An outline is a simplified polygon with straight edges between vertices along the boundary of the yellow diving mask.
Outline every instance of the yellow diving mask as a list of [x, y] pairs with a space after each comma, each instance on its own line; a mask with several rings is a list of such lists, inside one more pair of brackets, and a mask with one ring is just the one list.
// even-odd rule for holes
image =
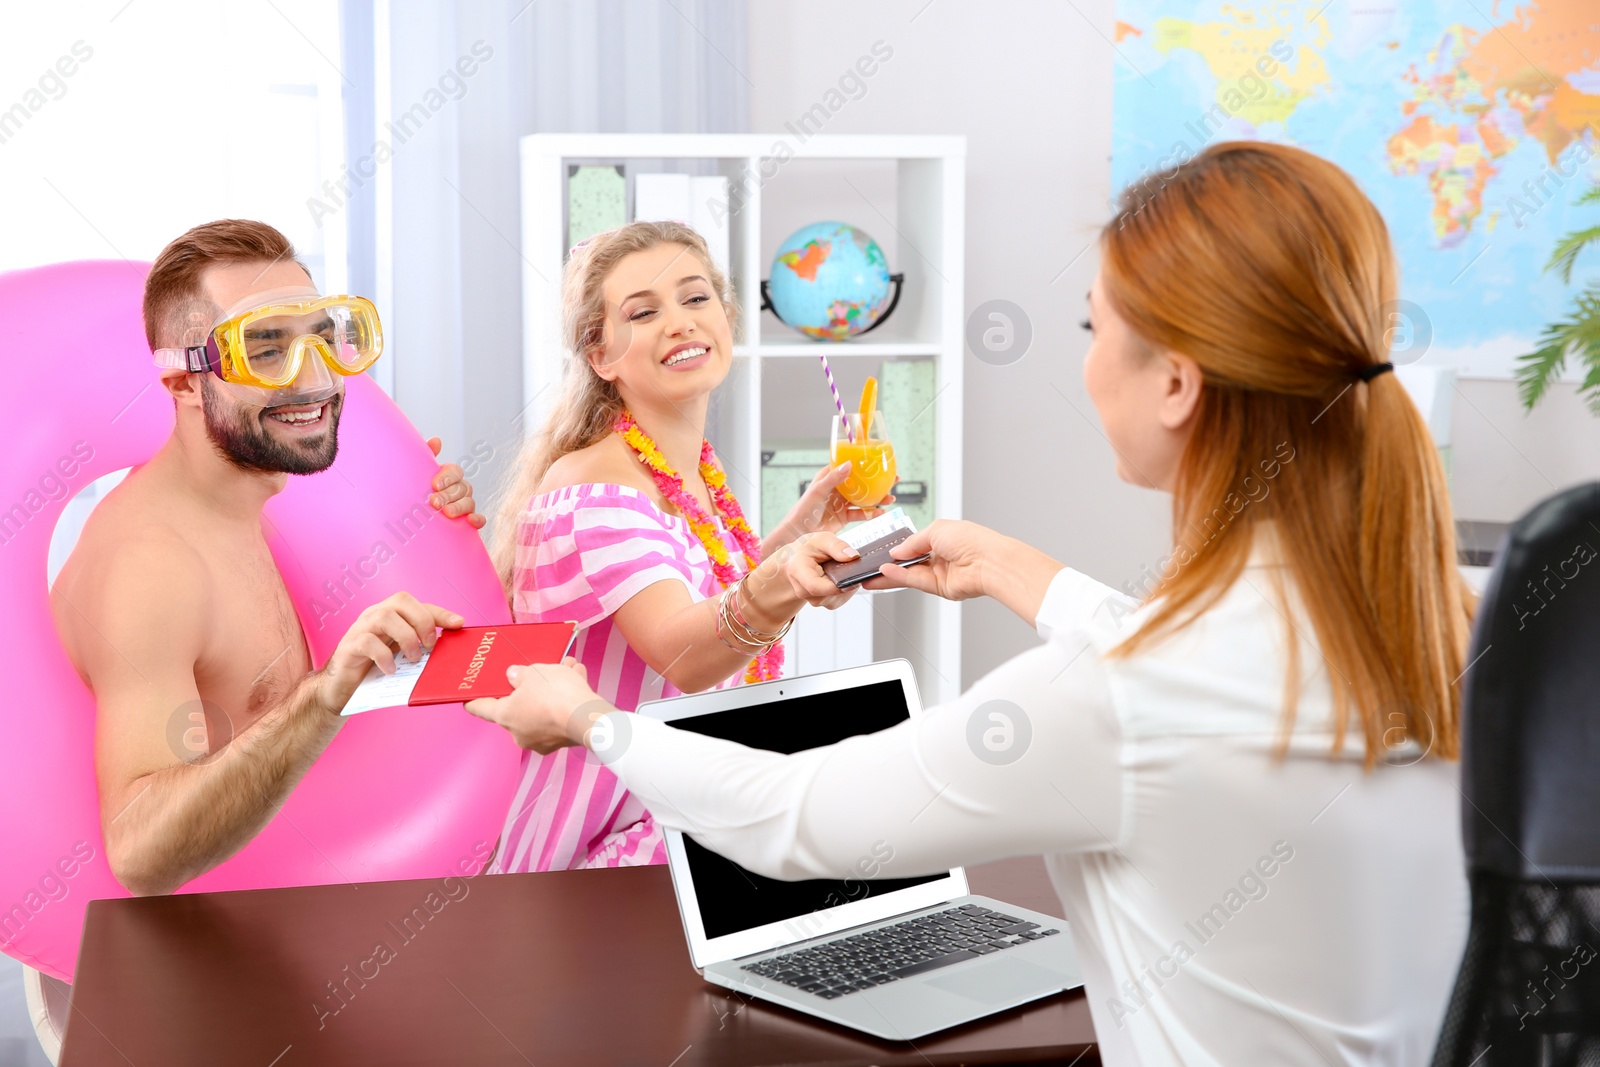
[[362, 296], [320, 296], [311, 288], [259, 292], [224, 312], [202, 343], [182, 348], [162, 348], [153, 353], [156, 366], [165, 370], [213, 373], [224, 382], [266, 390], [280, 390], [292, 385], [305, 369], [318, 378], [324, 377], [316, 366], [306, 366], [312, 357], [338, 376], [361, 374], [381, 356], [383, 345], [381, 325], [374, 305]]

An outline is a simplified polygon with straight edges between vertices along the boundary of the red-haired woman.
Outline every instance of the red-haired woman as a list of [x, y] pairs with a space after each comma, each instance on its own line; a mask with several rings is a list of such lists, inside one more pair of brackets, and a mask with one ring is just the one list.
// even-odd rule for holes
[[[1284, 145], [1216, 144], [1180, 170], [1130, 192], [1101, 238], [1102, 268], [1091, 293], [1085, 380], [1126, 480], [1174, 495], [1173, 544], [1152, 594], [1141, 604], [981, 525], [939, 521], [909, 540], [896, 554], [934, 553], [931, 565], [885, 569], [877, 584], [914, 587], [949, 598], [995, 597], [1047, 639], [979, 681], [960, 700], [867, 739], [781, 758], [640, 719], [612, 769], [664, 825], [684, 830], [747, 868], [779, 878], [841, 877], [879, 839], [894, 846], [882, 877], [911, 876], [1012, 855], [1044, 854], [1072, 927], [1106, 1064], [1419, 1064], [1431, 1050], [1465, 938], [1467, 899], [1458, 826], [1459, 698], [1473, 600], [1456, 570], [1453, 525], [1443, 472], [1424, 424], [1389, 365], [1384, 316], [1397, 284], [1385, 223], [1350, 178], [1333, 164]], [[592, 717], [571, 715], [594, 696], [577, 669], [522, 668], [514, 696], [473, 706], [537, 750], [585, 742]], [[1032, 740], [1018, 759], [1000, 764], [969, 748], [969, 722], [997, 700], [1028, 720]]]

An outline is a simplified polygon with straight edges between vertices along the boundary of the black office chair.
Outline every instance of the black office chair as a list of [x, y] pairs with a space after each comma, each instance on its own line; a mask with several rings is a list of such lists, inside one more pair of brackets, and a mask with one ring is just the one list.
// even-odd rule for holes
[[1600, 482], [1566, 491], [1536, 506], [1506, 531], [1477, 617], [1463, 689], [1463, 834], [1472, 901], [1468, 941], [1433, 1062], [1438, 1067], [1600, 1067]]

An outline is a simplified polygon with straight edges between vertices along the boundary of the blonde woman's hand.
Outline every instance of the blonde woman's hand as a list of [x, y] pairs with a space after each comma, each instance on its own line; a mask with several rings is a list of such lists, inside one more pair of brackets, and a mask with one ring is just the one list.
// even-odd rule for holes
[[520, 747], [545, 754], [567, 746], [583, 744], [584, 736], [599, 716], [615, 709], [595, 693], [588, 683], [586, 668], [572, 657], [565, 657], [560, 665], [532, 664], [507, 668], [507, 677], [514, 687], [513, 694], [504, 698], [480, 698], [464, 704], [467, 712], [506, 728]]
[[782, 546], [758, 567], [744, 585], [752, 624], [762, 629], [775, 630], [806, 605], [835, 609], [851, 597], [855, 590], [841, 591], [822, 569], [824, 563], [835, 561], [843, 562], [859, 558], [857, 551], [832, 533], [818, 532], [804, 535]]
[[846, 462], [835, 466], [826, 466], [820, 469], [802, 495], [780, 525], [780, 529], [788, 532], [791, 537], [780, 537], [781, 542], [812, 532], [836, 533], [848, 524], [873, 518], [883, 514], [885, 508], [896, 500], [891, 493], [875, 506], [859, 507], [850, 503], [838, 490], [850, 475], [850, 464]]

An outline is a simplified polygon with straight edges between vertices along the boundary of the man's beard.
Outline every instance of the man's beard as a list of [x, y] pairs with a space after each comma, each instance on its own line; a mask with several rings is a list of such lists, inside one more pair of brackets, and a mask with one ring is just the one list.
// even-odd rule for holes
[[232, 402], [207, 377], [202, 379], [203, 410], [208, 436], [221, 455], [235, 466], [245, 471], [299, 474], [316, 474], [330, 467], [337, 456], [337, 429], [344, 396], [342, 391], [326, 400], [327, 427], [321, 434], [299, 440], [283, 440], [274, 436], [266, 425], [267, 412], [274, 409]]

